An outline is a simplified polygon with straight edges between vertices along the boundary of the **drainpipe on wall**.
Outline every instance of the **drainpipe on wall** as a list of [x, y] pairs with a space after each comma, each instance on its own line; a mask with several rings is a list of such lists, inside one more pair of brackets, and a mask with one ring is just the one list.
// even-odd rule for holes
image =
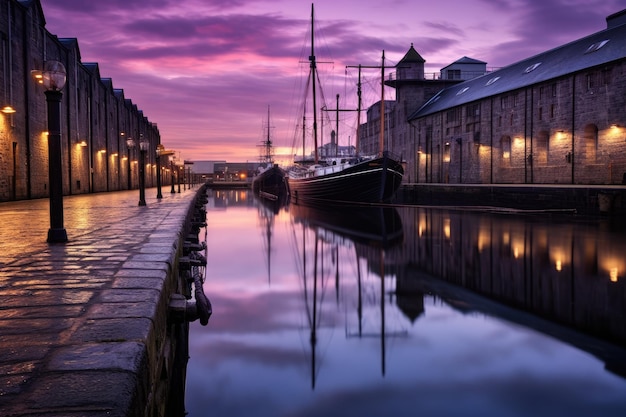
[[575, 114], [576, 82], [576, 74], [574, 74], [572, 78], [572, 116], [571, 139], [571, 155], [570, 159], [571, 163], [571, 184], [575, 184], [575, 121], [576, 119]]

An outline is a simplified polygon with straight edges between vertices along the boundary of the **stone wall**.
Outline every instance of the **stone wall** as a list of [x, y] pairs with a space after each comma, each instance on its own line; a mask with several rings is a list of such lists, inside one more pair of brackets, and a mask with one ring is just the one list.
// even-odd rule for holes
[[[67, 77], [61, 104], [61, 128], [62, 172], [54, 175], [62, 175], [64, 195], [129, 189], [129, 167], [130, 169], [130, 188], [138, 188], [138, 144], [141, 137], [149, 141], [149, 151], [146, 155], [146, 164], [150, 164], [151, 170], [146, 172], [146, 186], [153, 186], [155, 182], [156, 145], [160, 143], [160, 135], [156, 125], [150, 122], [140, 109], [115, 86], [112, 80], [101, 76], [98, 64], [81, 62], [78, 40], [73, 38], [61, 39], [46, 30], [44, 13], [38, 0], [26, 2], [11, 0], [0, 0], [0, 40], [2, 44], [0, 60], [0, 108], [10, 104], [16, 111], [11, 114], [0, 113], [0, 201], [47, 197], [49, 192], [47, 125], [47, 109], [43, 86], [35, 79], [33, 71], [42, 71], [47, 60], [58, 60], [66, 67]], [[129, 148], [126, 143], [127, 138], [133, 139], [135, 147]], [[165, 184], [170, 176], [164, 176]]]

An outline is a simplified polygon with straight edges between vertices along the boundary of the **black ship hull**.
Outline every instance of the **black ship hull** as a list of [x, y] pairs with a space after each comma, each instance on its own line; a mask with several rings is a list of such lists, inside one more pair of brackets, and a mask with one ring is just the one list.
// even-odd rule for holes
[[394, 195], [401, 183], [404, 172], [402, 165], [397, 161], [387, 156], [377, 158], [361, 162], [332, 173], [332, 166], [324, 169], [328, 171], [322, 175], [317, 175], [311, 170], [306, 175], [289, 175], [288, 182], [291, 201], [296, 204], [302, 204], [330, 201], [340, 203], [377, 203], [389, 201]]
[[285, 199], [288, 194], [287, 181], [285, 171], [276, 165], [274, 165], [254, 177], [252, 184], [253, 192], [259, 197], [271, 200], [278, 200]]

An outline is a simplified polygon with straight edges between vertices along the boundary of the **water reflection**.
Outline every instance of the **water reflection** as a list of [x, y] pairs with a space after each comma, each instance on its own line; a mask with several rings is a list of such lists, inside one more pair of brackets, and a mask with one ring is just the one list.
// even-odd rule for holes
[[626, 310], [625, 273], [626, 240], [622, 229], [603, 220], [580, 220], [573, 217], [546, 219], [536, 217], [514, 218], [510, 216], [484, 215], [423, 209], [407, 210], [401, 211], [405, 222], [415, 224], [418, 232], [416, 238], [409, 241], [396, 255], [395, 264], [411, 265], [406, 272], [398, 277], [398, 287], [411, 286], [415, 281], [415, 271], [427, 273], [448, 283], [457, 285], [499, 302], [610, 341], [626, 344]]
[[[401, 220], [395, 208], [365, 207], [354, 208], [338, 207], [314, 208], [298, 205], [291, 205], [289, 209], [292, 219], [294, 231], [294, 246], [296, 250], [297, 269], [301, 271], [304, 302], [306, 307], [307, 321], [310, 328], [311, 368], [311, 387], [315, 389], [315, 376], [318, 370], [316, 364], [316, 350], [320, 314], [324, 311], [321, 305], [325, 292], [329, 285], [334, 284], [337, 305], [342, 300], [346, 307], [353, 304], [358, 323], [356, 332], [349, 327], [350, 310], [346, 312], [346, 337], [368, 337], [374, 335], [381, 338], [382, 373], [384, 374], [385, 320], [383, 296], [385, 292], [384, 254], [386, 250], [402, 242], [403, 232]], [[380, 284], [379, 303], [381, 307], [380, 330], [366, 333], [363, 328], [364, 299], [363, 294], [363, 279], [361, 268], [363, 263], [369, 268], [376, 263]], [[340, 290], [343, 278], [340, 272], [340, 264], [356, 264], [357, 294], [357, 303], [349, 303], [348, 299], [352, 294], [342, 294]]]
[[543, 218], [405, 207], [356, 210], [317, 210], [297, 205], [265, 206], [242, 191], [212, 193], [207, 219], [208, 271], [205, 287], [215, 310], [209, 327], [192, 327], [186, 403], [190, 415], [274, 416], [471, 415], [622, 415], [626, 410], [625, 350], [626, 342], [624, 274], [625, 235], [622, 230], [601, 220], [585, 221], [572, 217]]

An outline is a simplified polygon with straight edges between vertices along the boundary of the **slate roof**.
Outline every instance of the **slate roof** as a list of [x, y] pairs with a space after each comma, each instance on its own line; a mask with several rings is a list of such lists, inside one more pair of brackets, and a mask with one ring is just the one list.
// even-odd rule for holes
[[561, 77], [591, 68], [600, 66], [626, 58], [626, 25], [625, 21], [626, 9], [607, 18], [607, 23], [612, 16], [617, 16], [617, 23], [609, 23], [608, 28], [577, 40], [476, 78], [455, 85], [442, 90], [407, 119], [412, 120], [434, 113], [482, 99]]
[[413, 43], [411, 43], [411, 45], [409, 49], [402, 59], [400, 60], [396, 66], [397, 67], [404, 63], [425, 63], [425, 61], [421, 56], [414, 48]]
[[448, 68], [456, 64], [485, 64], [486, 66], [486, 62], [475, 59], [465, 56], [450, 64], [442, 69], [444, 69]]

